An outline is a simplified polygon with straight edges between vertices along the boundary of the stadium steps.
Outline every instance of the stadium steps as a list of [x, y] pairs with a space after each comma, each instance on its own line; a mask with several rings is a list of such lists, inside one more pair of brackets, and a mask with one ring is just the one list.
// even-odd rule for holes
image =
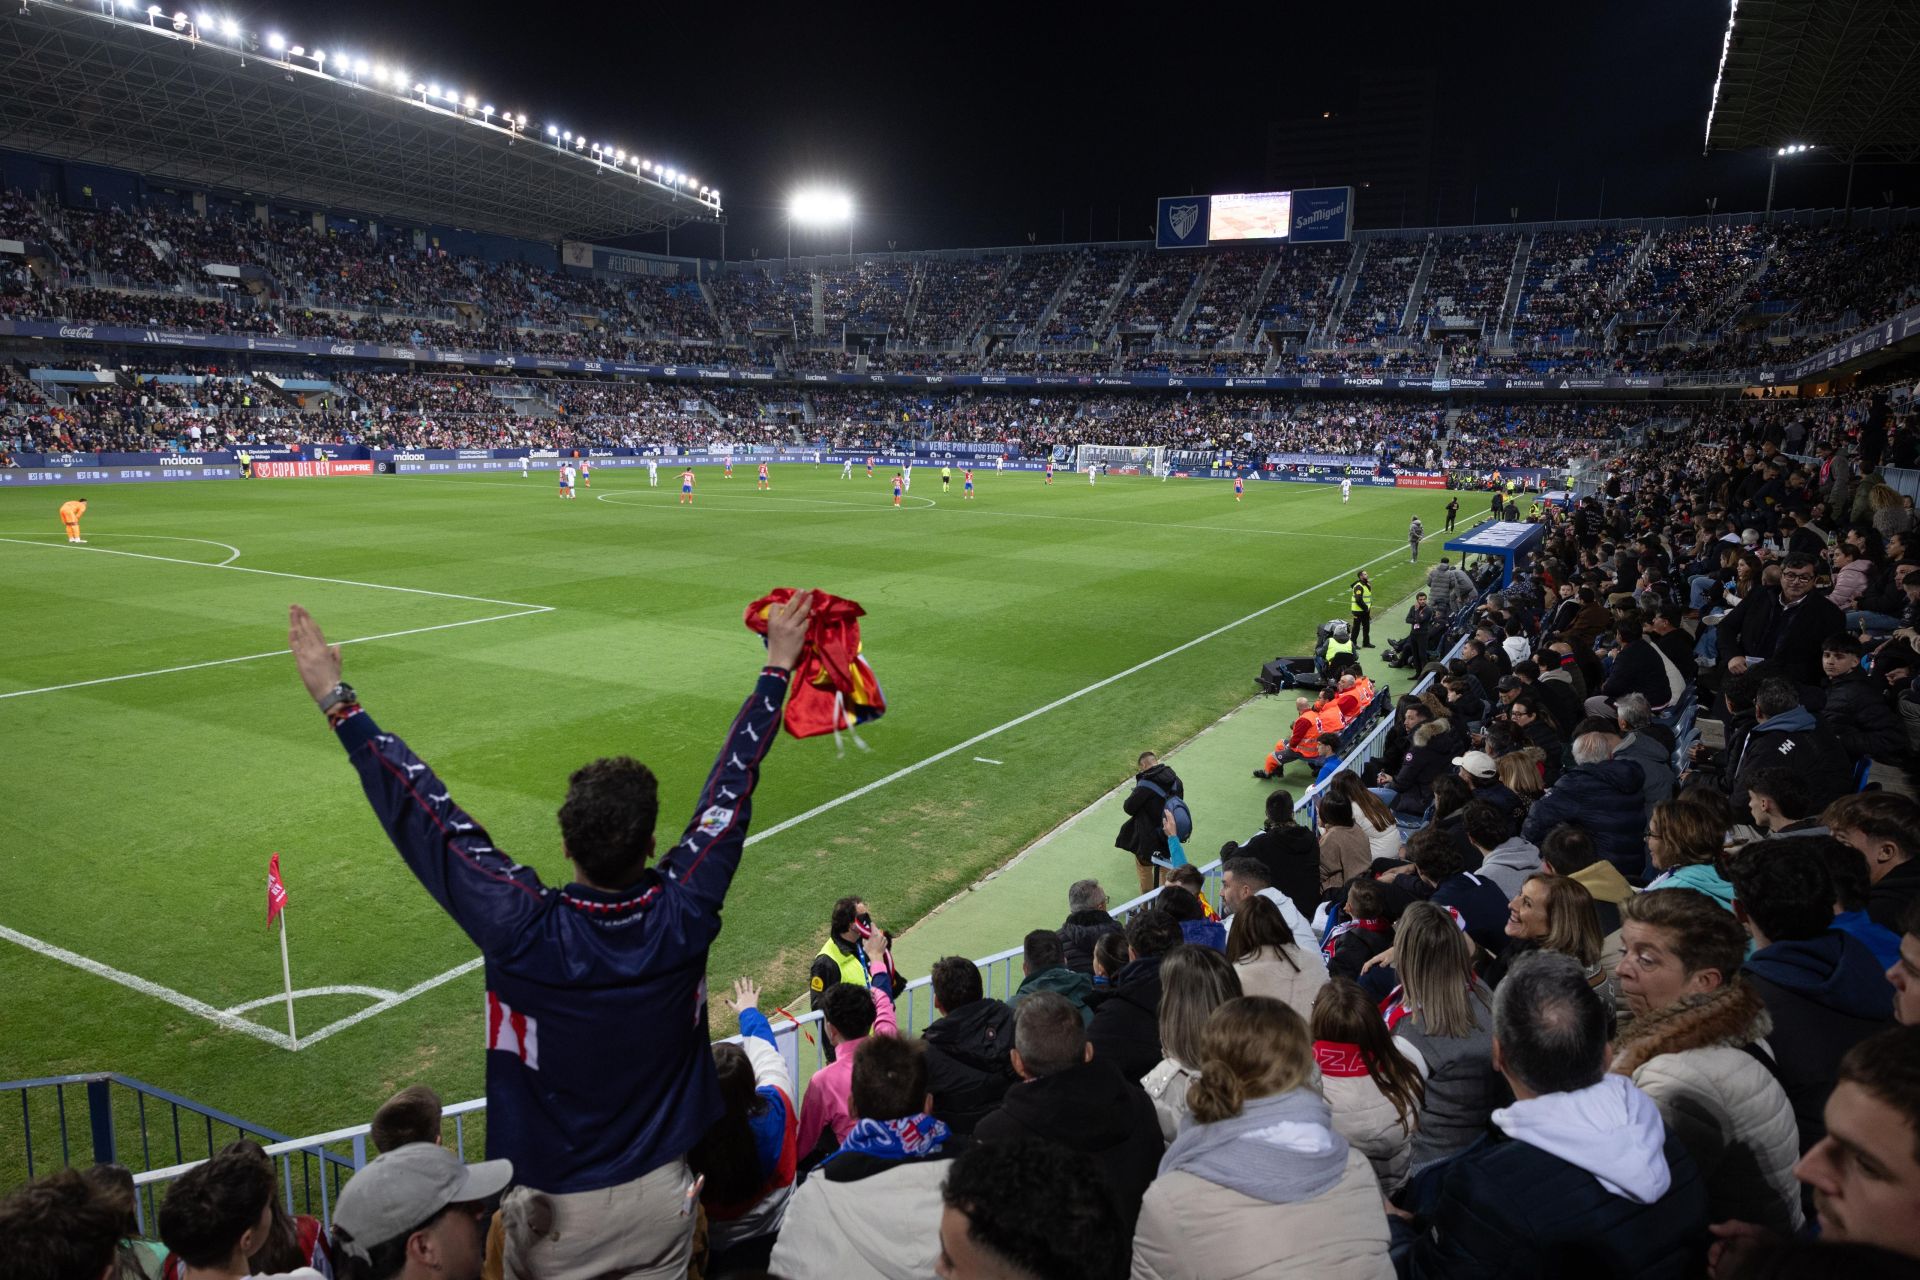
[[1510, 341], [1512, 328], [1524, 287], [1531, 251], [1535, 237], [1530, 233], [1519, 238], [1508, 285], [1495, 329], [1496, 333]]
[[1420, 305], [1425, 294], [1436, 259], [1437, 236], [1429, 234], [1407, 301], [1396, 328], [1396, 333], [1407, 334], [1420, 315]]
[[916, 259], [912, 262], [907, 301], [903, 310], [900, 331], [903, 336], [912, 334], [919, 304], [924, 292], [926, 278], [924, 261]]
[[825, 305], [825, 287], [822, 275], [816, 272], [809, 273], [810, 287], [810, 335], [815, 338], [825, 337], [826, 332]]
[[1764, 276], [1774, 261], [1780, 244], [1776, 239], [1771, 242], [1755, 264], [1752, 270], [1730, 285], [1701, 316], [1697, 326], [1685, 337], [1690, 341], [1699, 341], [1706, 335], [1717, 331], [1747, 308], [1746, 292], [1749, 286]]
[[1370, 242], [1360, 241], [1355, 243], [1351, 256], [1344, 270], [1334, 304], [1318, 334], [1309, 334], [1308, 347], [1331, 345], [1332, 337], [1339, 332], [1346, 311], [1363, 272]]
[[1169, 327], [1169, 335], [1177, 337], [1184, 336], [1184, 331], [1203, 294], [1217, 264], [1217, 258], [1208, 255], [1196, 272], [1185, 297], [1176, 312]]
[[1091, 257], [1083, 252], [1074, 255], [1073, 265], [1064, 275], [1054, 294], [1049, 300], [1047, 305], [1023, 337], [1028, 337], [1036, 341], [1046, 330], [1070, 293], [1075, 282], [1091, 263]]
[[1251, 292], [1239, 321], [1236, 326], [1232, 342], [1234, 348], [1243, 348], [1251, 336], [1251, 332], [1280, 265], [1280, 254], [1270, 255], [1259, 281]]
[[1105, 343], [1110, 339], [1117, 315], [1139, 270], [1144, 254], [1134, 253], [1129, 258], [1090, 332], [1097, 343]]
[[717, 331], [722, 335], [722, 345], [732, 345], [736, 340], [736, 336], [729, 321], [718, 306], [705, 279], [698, 279], [694, 282], [697, 288]]

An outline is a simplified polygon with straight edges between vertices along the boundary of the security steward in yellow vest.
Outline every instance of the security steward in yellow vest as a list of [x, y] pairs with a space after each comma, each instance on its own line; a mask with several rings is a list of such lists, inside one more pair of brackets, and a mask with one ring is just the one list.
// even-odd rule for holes
[[1330, 674], [1337, 666], [1357, 661], [1357, 653], [1346, 624], [1337, 624], [1328, 637], [1320, 659], [1320, 670], [1323, 676]]
[[1359, 647], [1375, 647], [1370, 640], [1371, 602], [1373, 591], [1367, 571], [1361, 570], [1351, 587], [1352, 598], [1351, 609], [1353, 620], [1350, 634]]
[[[809, 994], [812, 1010], [822, 1008], [826, 991], [842, 981], [871, 986], [876, 970], [887, 978], [889, 995], [898, 995], [902, 986], [890, 954], [892, 935], [884, 930], [877, 930], [866, 902], [854, 897], [845, 897], [835, 903], [830, 921], [830, 936], [820, 949], [810, 969]], [[883, 938], [877, 959], [870, 956], [866, 944], [877, 931]]]

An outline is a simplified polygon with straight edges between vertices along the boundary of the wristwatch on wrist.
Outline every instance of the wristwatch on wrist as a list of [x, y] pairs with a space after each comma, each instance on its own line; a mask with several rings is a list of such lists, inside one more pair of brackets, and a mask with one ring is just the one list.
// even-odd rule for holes
[[349, 683], [339, 682], [320, 698], [318, 705], [323, 714], [330, 714], [336, 709], [356, 704], [358, 700], [356, 692]]

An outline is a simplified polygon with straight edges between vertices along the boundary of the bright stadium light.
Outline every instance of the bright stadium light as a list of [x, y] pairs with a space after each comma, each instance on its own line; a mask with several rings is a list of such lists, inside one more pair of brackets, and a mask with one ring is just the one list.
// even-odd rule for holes
[[463, 100], [464, 107], [468, 110], [474, 110], [477, 105], [477, 98], [472, 95], [466, 95]]
[[795, 194], [790, 202], [789, 209], [790, 219], [804, 226], [817, 227], [837, 226], [852, 221], [853, 205], [851, 196], [846, 193], [821, 189], [805, 189]]
[[215, 26], [216, 20], [212, 14], [202, 10], [197, 17], [197, 25], [204, 29], [210, 29]]
[[357, 58], [352, 61], [352, 69], [355, 76], [360, 77], [365, 77], [368, 73], [370, 68], [367, 60], [363, 58]]
[[327, 52], [323, 49], [317, 49], [311, 56], [315, 61], [317, 66], [324, 68], [328, 58]]
[[285, 39], [279, 32], [270, 32], [266, 38], [267, 47], [272, 51], [277, 52], [285, 51]]
[[435, 82], [429, 82], [425, 89], [426, 96], [436, 98], [441, 96], [441, 88], [439, 84]]
[[563, 131], [561, 135], [563, 141], [569, 143], [573, 141], [573, 136], [570, 130], [568, 131]]
[[222, 20], [220, 27], [222, 35], [229, 39], [237, 39], [240, 33], [240, 26], [231, 18]]
[[556, 137], [560, 136], [560, 131], [556, 125], [549, 124], [546, 131], [548, 137]]
[[293, 45], [287, 51], [290, 57], [305, 57], [305, 51], [303, 47], [298, 45]]
[[819, 188], [807, 188], [795, 193], [788, 205], [788, 258], [790, 263], [792, 252], [792, 230], [796, 221], [805, 227], [826, 228], [845, 225], [847, 229], [849, 260], [853, 255], [853, 232], [854, 210], [852, 198], [849, 193]]

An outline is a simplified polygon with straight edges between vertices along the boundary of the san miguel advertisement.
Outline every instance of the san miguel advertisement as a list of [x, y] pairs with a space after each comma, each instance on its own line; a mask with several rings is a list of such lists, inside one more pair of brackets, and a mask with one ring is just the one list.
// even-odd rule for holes
[[256, 478], [296, 478], [358, 475], [369, 476], [376, 474], [373, 460], [328, 460], [313, 461], [260, 460], [253, 463], [253, 473]]

